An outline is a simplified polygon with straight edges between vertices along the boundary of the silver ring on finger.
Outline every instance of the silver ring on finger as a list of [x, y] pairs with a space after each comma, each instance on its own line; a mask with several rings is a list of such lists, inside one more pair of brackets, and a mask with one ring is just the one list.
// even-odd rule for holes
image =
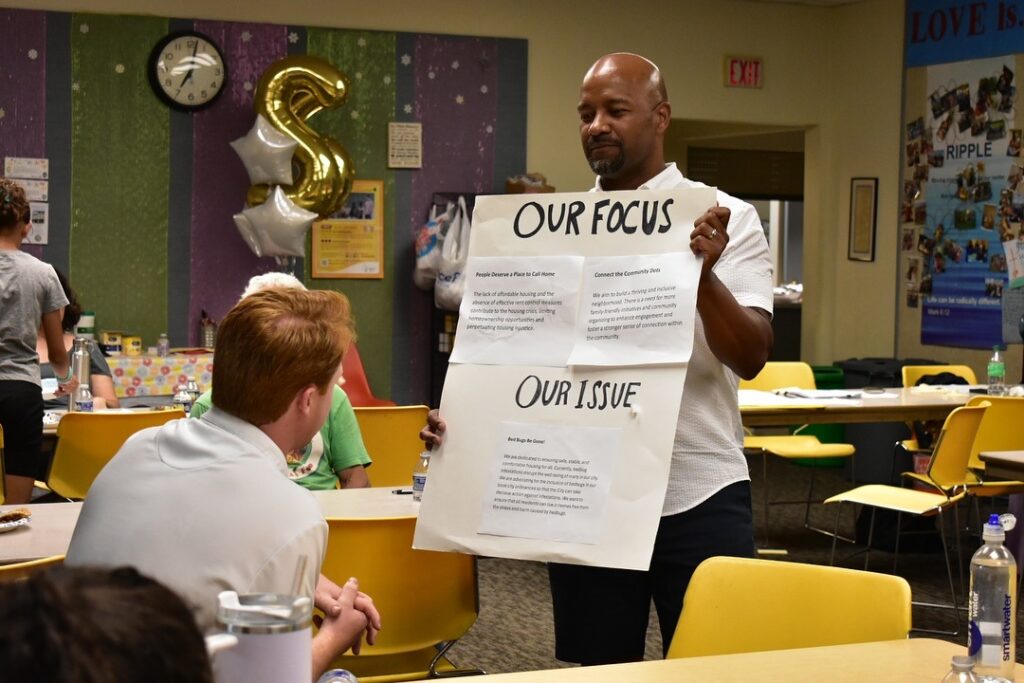
[[714, 240], [717, 237], [718, 233], [717, 228], [713, 228], [710, 234], [710, 239]]

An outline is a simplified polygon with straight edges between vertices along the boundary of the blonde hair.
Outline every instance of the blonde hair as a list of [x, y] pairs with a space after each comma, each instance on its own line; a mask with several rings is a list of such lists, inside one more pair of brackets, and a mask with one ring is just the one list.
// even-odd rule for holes
[[217, 351], [213, 373], [213, 402], [218, 408], [255, 425], [268, 424], [282, 416], [298, 392], [312, 384], [323, 394], [330, 389], [335, 374], [354, 335], [350, 304], [343, 294], [331, 291], [275, 287], [256, 292], [244, 298], [230, 310], [218, 329]]

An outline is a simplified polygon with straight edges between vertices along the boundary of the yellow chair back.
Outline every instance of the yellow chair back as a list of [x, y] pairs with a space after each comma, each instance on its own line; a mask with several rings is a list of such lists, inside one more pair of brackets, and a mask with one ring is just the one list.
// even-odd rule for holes
[[982, 421], [968, 461], [968, 468], [977, 471], [984, 470], [985, 464], [980, 460], [979, 453], [983, 451], [1014, 450], [1024, 450], [1024, 431], [1020, 428], [1024, 423], [1024, 397], [995, 396], [980, 395], [972, 397], [967, 403], [968, 406], [983, 405], [987, 404], [988, 408]]
[[475, 556], [463, 554], [416, 550], [412, 546], [416, 517], [408, 516], [388, 518], [328, 518], [329, 538], [322, 574], [340, 584], [350, 577], [358, 578], [360, 589], [372, 597], [385, 622], [374, 647], [364, 647], [360, 655], [346, 655], [335, 661], [335, 665], [352, 671], [363, 680], [363, 676], [408, 673], [388, 668], [404, 660], [401, 655], [426, 649], [461, 637], [475, 622], [478, 612], [478, 591]]
[[947, 417], [941, 432], [936, 441], [928, 471], [928, 478], [943, 491], [948, 492], [965, 488], [968, 480], [968, 462], [975, 445], [980, 426], [989, 406], [986, 401], [984, 404], [966, 406], [955, 409]]
[[928, 375], [934, 375], [942, 373], [950, 373], [961, 377], [966, 380], [968, 384], [977, 384], [977, 379], [973, 370], [968, 365], [922, 365], [914, 366], [908, 365], [902, 367], [902, 378], [904, 387], [908, 387], [915, 386], [921, 377]]
[[181, 409], [157, 411], [70, 413], [63, 416], [57, 428], [58, 441], [46, 482], [51, 490], [61, 496], [71, 499], [83, 499], [96, 476], [132, 434], [146, 428], [160, 425], [185, 416]]
[[65, 558], [63, 554], [34, 560], [10, 564], [0, 565], [0, 583], [7, 583], [24, 580], [28, 578], [35, 573], [50, 567], [62, 564]]
[[907, 581], [897, 576], [826, 566], [743, 558], [713, 557], [700, 564], [694, 573], [687, 589], [679, 622], [667, 654], [668, 658], [702, 656], [801, 648], [907, 638], [911, 625], [911, 591]]
[[755, 390], [768, 391], [786, 387], [794, 387], [802, 389], [817, 389], [812, 369], [809, 364], [801, 362], [768, 362], [757, 376], [750, 380], [741, 380], [738, 388]]
[[418, 434], [425, 425], [429, 408], [424, 405], [377, 407], [353, 407], [363, 440], [373, 463], [367, 471], [372, 486], [383, 487], [410, 486], [412, 473], [420, 453], [425, 447]]

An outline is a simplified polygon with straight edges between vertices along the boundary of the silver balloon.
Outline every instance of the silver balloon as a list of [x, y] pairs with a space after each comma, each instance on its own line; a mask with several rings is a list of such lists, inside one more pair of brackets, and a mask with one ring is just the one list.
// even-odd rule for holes
[[296, 140], [273, 127], [262, 115], [257, 115], [254, 125], [244, 137], [234, 140], [230, 144], [239, 156], [247, 170], [252, 184], [280, 184], [289, 185], [293, 182], [292, 169], [292, 157], [297, 144]]
[[305, 256], [305, 236], [318, 214], [298, 207], [277, 185], [265, 203], [255, 207], [248, 208], [233, 216], [236, 225], [243, 238], [257, 256]]

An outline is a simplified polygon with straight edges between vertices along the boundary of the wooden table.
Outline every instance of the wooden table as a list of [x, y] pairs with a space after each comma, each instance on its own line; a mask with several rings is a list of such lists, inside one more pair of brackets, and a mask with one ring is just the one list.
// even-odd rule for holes
[[[651, 661], [605, 666], [568, 668], [494, 675], [487, 678], [487, 682], [506, 683], [670, 683], [689, 681], [714, 681], [718, 683], [747, 683], [751, 681], [784, 681], [788, 683], [864, 683], [939, 682], [949, 670], [951, 656], [966, 655], [966, 648], [950, 642], [932, 639], [910, 639], [802, 649]], [[1016, 664], [1016, 681], [1024, 680], [1024, 666]]]
[[921, 391], [915, 387], [886, 389], [886, 393], [895, 393], [896, 397], [880, 398], [845, 399], [841, 402], [835, 401], [830, 405], [828, 399], [792, 407], [766, 406], [741, 406], [742, 423], [747, 426], [775, 426], [799, 424], [902, 422], [918, 420], [943, 420], [954, 409], [965, 404], [973, 394], [955, 392]]
[[[32, 521], [27, 525], [0, 535], [0, 564], [65, 554], [82, 506], [81, 502], [67, 503], [35, 504], [20, 506], [0, 506], [0, 510], [24, 506], [32, 511]], [[420, 504], [413, 501], [411, 495], [397, 495], [392, 493], [393, 487], [324, 491], [312, 492], [326, 517], [353, 517], [357, 518], [417, 516]]]
[[1015, 450], [1013, 451], [992, 451], [979, 453], [979, 457], [985, 464], [985, 475], [993, 479], [1024, 480], [1024, 451]]

